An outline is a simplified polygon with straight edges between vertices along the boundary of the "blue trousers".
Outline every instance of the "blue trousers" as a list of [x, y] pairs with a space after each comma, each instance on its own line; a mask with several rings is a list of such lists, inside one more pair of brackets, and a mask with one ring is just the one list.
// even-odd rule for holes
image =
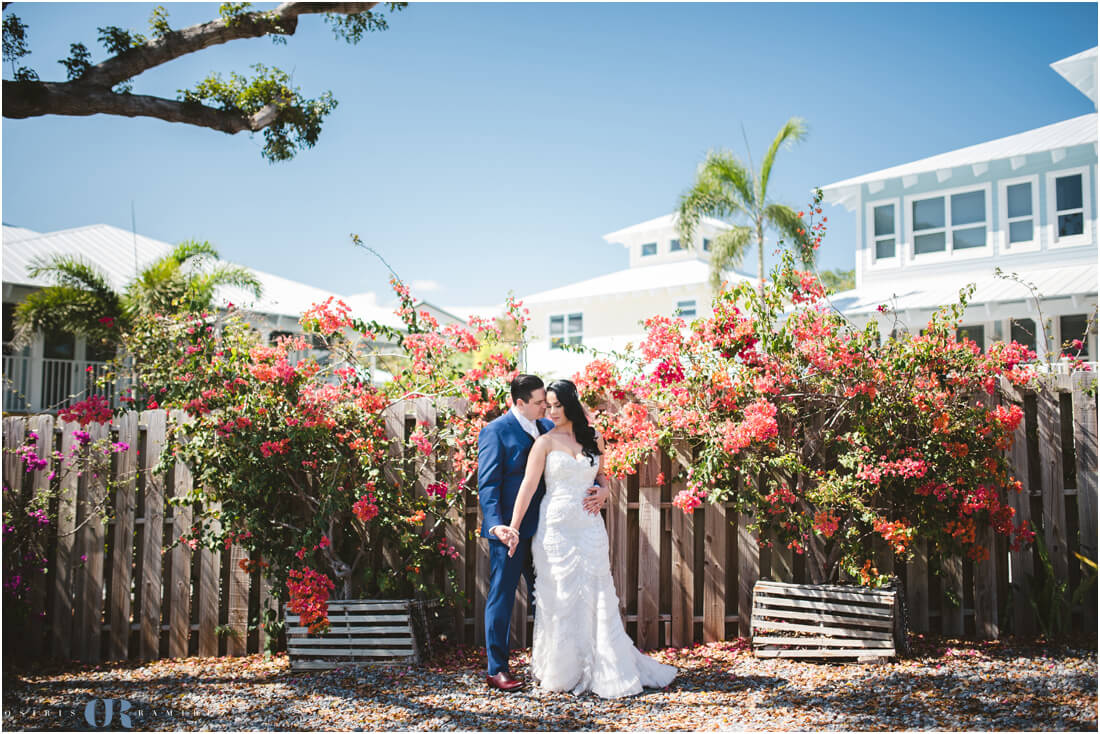
[[531, 538], [521, 538], [513, 557], [508, 557], [508, 546], [494, 537], [489, 537], [490, 581], [486, 602], [484, 625], [488, 663], [487, 674], [492, 675], [509, 670], [509, 648], [511, 619], [520, 577], [526, 577], [529, 598], [533, 598], [534, 572], [531, 556]]

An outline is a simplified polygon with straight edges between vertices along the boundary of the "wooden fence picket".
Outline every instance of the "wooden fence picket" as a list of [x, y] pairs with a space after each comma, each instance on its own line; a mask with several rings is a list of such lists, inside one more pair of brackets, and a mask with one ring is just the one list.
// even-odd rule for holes
[[[49, 570], [54, 577], [53, 607], [51, 611], [51, 654], [55, 659], [68, 660], [73, 658], [74, 643], [72, 586], [74, 576], [73, 555], [77, 514], [77, 490], [78, 478], [75, 471], [65, 471], [61, 476], [59, 491], [56, 553]], [[64, 457], [70, 456], [76, 443], [73, 433], [78, 424], [61, 422], [61, 452]]]
[[[1013, 600], [1011, 627], [1015, 635], [1032, 636], [1036, 630], [1036, 620], [1029, 601], [1032, 581], [1035, 572], [1033, 555], [1030, 546], [1014, 551], [1010, 549], [1007, 561], [1009, 569], [1010, 591]], [[1025, 523], [1034, 527], [1031, 515], [1031, 487], [1026, 419], [1022, 419], [1014, 432], [1012, 445], [1009, 450], [1008, 458], [1016, 479], [1021, 482], [1022, 490], [1008, 492], [1007, 502], [1014, 510], [1014, 525]], [[1005, 378], [1001, 384], [1001, 405], [1008, 407], [1015, 405], [1023, 410], [1028, 406], [1024, 396]]]
[[[1074, 375], [1072, 397], [1074, 450], [1076, 462], [1077, 499], [1080, 552], [1094, 563], [1098, 562], [1097, 531], [1097, 417], [1096, 377], [1094, 373], [1082, 372]], [[1097, 591], [1095, 587], [1084, 604], [1084, 629], [1095, 630], [1097, 626]]]
[[660, 454], [654, 451], [644, 463], [639, 472], [638, 545], [637, 549], [638, 567], [636, 586], [637, 592], [637, 635], [636, 644], [643, 649], [652, 649], [658, 647], [659, 605], [660, 593], [659, 584], [655, 582], [659, 578], [660, 520], [660, 487], [657, 482], [657, 477], [660, 472]]
[[[170, 577], [167, 581], [170, 601], [167, 623], [168, 630], [169, 657], [185, 657], [188, 653], [191, 627], [192, 551], [185, 543], [177, 543], [170, 553]], [[176, 542], [180, 536], [191, 531], [192, 513], [190, 504], [172, 505], [170, 544]], [[189, 469], [184, 462], [177, 462], [173, 469], [173, 496], [179, 498], [190, 496], [193, 486], [193, 479]], [[174, 411], [171, 417], [179, 424], [187, 422], [187, 414], [183, 411]]]
[[[88, 505], [84, 524], [77, 536], [77, 545], [83, 558], [78, 572], [82, 577], [80, 586], [81, 594], [77, 602], [79, 611], [76, 616], [80, 630], [78, 635], [82, 646], [77, 652], [78, 659], [91, 663], [101, 662], [102, 627], [103, 623], [104, 545], [105, 530], [102, 518], [95, 508], [105, 507], [108, 477], [94, 473], [84, 475], [82, 494]], [[109, 425], [92, 423], [86, 429], [93, 444], [110, 436]]]
[[131, 629], [132, 598], [131, 590], [135, 521], [139, 434], [139, 413], [130, 411], [115, 417], [113, 424], [117, 432], [117, 441], [126, 444], [127, 448], [117, 454], [117, 470], [119, 479], [114, 498], [114, 510], [115, 518], [112, 526], [111, 587], [110, 594], [108, 660], [124, 660], [128, 658]]
[[145, 445], [140, 456], [141, 473], [144, 481], [143, 500], [144, 512], [141, 550], [140, 607], [139, 660], [148, 661], [159, 658], [162, 611], [163, 575], [164, 487], [165, 476], [153, 472], [166, 439], [166, 412], [162, 410], [148, 410], [141, 413], [140, 420], [146, 427]]
[[1058, 393], [1053, 383], [1047, 383], [1037, 392], [1040, 477], [1042, 484], [1042, 521], [1045, 541], [1055, 576], [1060, 581], [1068, 581], [1068, 568], [1065, 506], [1061, 425]]
[[[47, 586], [49, 575], [40, 573], [33, 576], [28, 594], [30, 614], [27, 626], [27, 632], [21, 641], [28, 659], [38, 659], [44, 654], [45, 646]], [[50, 471], [35, 471], [30, 490], [32, 499], [41, 496], [49, 491], [50, 475], [60, 467], [52, 455], [56, 441], [54, 429], [54, 417], [46, 414], [31, 416], [29, 423], [29, 429], [37, 435], [37, 453], [40, 458], [49, 461]], [[49, 552], [45, 544], [40, 550], [44, 553]]]

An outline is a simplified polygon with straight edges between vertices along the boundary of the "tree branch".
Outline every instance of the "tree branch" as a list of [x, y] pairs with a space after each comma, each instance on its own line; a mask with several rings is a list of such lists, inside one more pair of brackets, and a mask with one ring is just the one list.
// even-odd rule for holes
[[167, 33], [163, 36], [152, 38], [142, 45], [126, 51], [89, 68], [80, 78], [80, 82], [92, 85], [110, 87], [156, 66], [205, 48], [238, 39], [260, 37], [271, 34], [294, 35], [299, 15], [320, 13], [353, 14], [367, 11], [376, 6], [376, 2], [285, 2], [273, 11], [246, 13], [231, 19], [221, 18]]

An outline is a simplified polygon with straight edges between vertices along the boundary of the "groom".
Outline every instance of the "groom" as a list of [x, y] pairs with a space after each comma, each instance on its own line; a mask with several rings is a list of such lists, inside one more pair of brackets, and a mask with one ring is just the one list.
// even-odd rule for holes
[[[519, 529], [519, 541], [514, 555], [509, 556], [510, 523], [514, 506], [525, 472], [528, 455], [537, 437], [554, 427], [553, 422], [544, 418], [547, 402], [545, 386], [538, 376], [520, 374], [510, 383], [513, 406], [508, 412], [486, 425], [479, 434], [478, 449], [479, 502], [483, 519], [481, 536], [489, 538], [490, 580], [486, 601], [484, 626], [488, 661], [486, 681], [489, 686], [504, 691], [515, 691], [524, 685], [509, 672], [509, 641], [511, 616], [520, 577], [525, 576], [529, 595], [534, 585], [534, 571], [531, 558], [531, 541], [537, 526], [540, 503], [545, 492], [545, 484], [541, 479]], [[597, 512], [608, 494], [596, 486], [584, 500], [587, 510]]]

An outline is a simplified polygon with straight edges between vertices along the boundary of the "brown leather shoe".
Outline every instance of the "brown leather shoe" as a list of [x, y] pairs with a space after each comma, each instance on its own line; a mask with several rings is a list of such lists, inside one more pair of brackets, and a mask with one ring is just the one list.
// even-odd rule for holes
[[523, 687], [522, 682], [516, 679], [507, 671], [502, 671], [494, 675], [486, 675], [486, 683], [491, 687], [502, 691], [509, 692], [515, 691]]

